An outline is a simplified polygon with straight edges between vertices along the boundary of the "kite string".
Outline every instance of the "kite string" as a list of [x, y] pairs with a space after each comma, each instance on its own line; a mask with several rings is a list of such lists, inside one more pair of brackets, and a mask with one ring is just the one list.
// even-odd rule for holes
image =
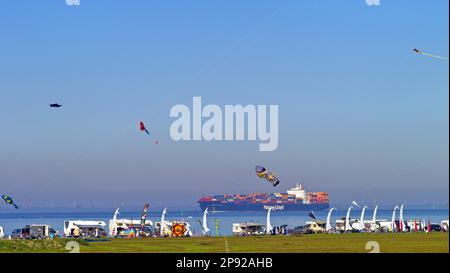
[[427, 53], [423, 52], [421, 54], [426, 56], [435, 58], [439, 59], [448, 60], [446, 61], [450, 60], [446, 57], [444, 57], [440, 56]]

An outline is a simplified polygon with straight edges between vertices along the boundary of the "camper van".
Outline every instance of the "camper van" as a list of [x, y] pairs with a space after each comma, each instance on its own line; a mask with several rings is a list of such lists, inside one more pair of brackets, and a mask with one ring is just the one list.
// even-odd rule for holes
[[233, 223], [232, 228], [233, 235], [238, 236], [253, 236], [264, 235], [265, 233], [265, 225], [254, 222], [247, 222], [243, 223]]
[[335, 230], [338, 232], [353, 232], [358, 230], [359, 226], [359, 225], [358, 221], [354, 219], [350, 219], [349, 222], [349, 224], [351, 228], [351, 230], [345, 230], [346, 226], [346, 222], [345, 218], [341, 219], [336, 219], [335, 224]]
[[64, 221], [64, 236], [70, 238], [97, 238], [106, 237], [107, 235], [105, 230], [106, 224], [104, 221], [91, 221], [74, 220], [70, 221]]
[[337, 219], [335, 222], [335, 230], [338, 232], [344, 232], [345, 228], [345, 221], [341, 219]]
[[142, 235], [146, 237], [150, 237], [154, 234], [153, 223], [151, 220], [145, 220], [144, 228], [141, 232], [141, 219], [111, 219], [109, 222], [109, 235], [112, 237], [118, 237], [123, 238], [138, 235]]
[[423, 230], [422, 221], [420, 220], [407, 220], [406, 223], [407, 231], [415, 232]]

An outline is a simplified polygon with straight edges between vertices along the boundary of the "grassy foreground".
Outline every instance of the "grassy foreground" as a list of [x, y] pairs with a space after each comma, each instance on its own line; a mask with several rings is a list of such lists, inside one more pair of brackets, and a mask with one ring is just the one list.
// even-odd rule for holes
[[[421, 233], [404, 234], [324, 234], [293, 236], [236, 237], [224, 237], [164, 238], [132, 239], [115, 239], [105, 242], [86, 242], [78, 240], [81, 253], [167, 253], [175, 252], [190, 253], [278, 253], [367, 253], [366, 244], [370, 241], [376, 241], [379, 245], [381, 253], [449, 253], [449, 233], [433, 233], [429, 234]], [[32, 252], [36, 253], [61, 252], [68, 252], [66, 245], [69, 240], [46, 240], [40, 241], [18, 240], [0, 241], [0, 252], [16, 252], [23, 253]]]

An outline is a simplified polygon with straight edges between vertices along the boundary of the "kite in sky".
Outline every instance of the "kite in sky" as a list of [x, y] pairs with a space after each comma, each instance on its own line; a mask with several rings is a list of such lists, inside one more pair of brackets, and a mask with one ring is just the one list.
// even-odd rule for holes
[[317, 219], [313, 211], [312, 211], [310, 212], [309, 212], [308, 216], [312, 218], [313, 219]]
[[271, 183], [274, 187], [277, 186], [280, 182], [277, 176], [273, 173], [269, 173], [266, 177], [266, 180]]
[[267, 176], [267, 171], [264, 167], [260, 166], [256, 166], [255, 170], [257, 175], [259, 176], [257, 177], [264, 178], [265, 178], [266, 174]]
[[[139, 124], [139, 128], [141, 131], [145, 131], [149, 136], [150, 134], [150, 133], [147, 129], [144, 123], [144, 122], [141, 121]], [[159, 144], [159, 141], [157, 140], [152, 141], [155, 143], [153, 144]]]
[[417, 53], [425, 56], [439, 59], [446, 60], [448, 61], [448, 59], [449, 58], [445, 57], [440, 56], [427, 53], [420, 50], [416, 48], [414, 48], [413, 51]]
[[50, 107], [53, 108], [59, 108], [63, 106], [57, 103], [52, 103], [54, 104], [50, 104]]
[[148, 130], [147, 130], [143, 122], [141, 120], [139, 127], [140, 125], [140, 130], [143, 131], [145, 131], [149, 136], [150, 134]]
[[352, 201], [352, 204], [357, 207], [360, 208], [360, 206], [356, 201]]
[[280, 182], [277, 176], [273, 173], [269, 173], [265, 167], [259, 165], [255, 167], [255, 171], [256, 173], [259, 178], [263, 178], [272, 184], [274, 187], [278, 185]]
[[13, 206], [17, 209], [19, 208], [14, 202], [11, 197], [10, 197], [7, 195], [2, 195], [2, 199], [8, 204]]

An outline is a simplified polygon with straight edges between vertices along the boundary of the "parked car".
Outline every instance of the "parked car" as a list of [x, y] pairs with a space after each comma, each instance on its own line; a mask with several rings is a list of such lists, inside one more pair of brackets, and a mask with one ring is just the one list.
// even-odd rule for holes
[[12, 232], [11, 237], [13, 239], [26, 239], [28, 237], [26, 233], [26, 229], [22, 228], [18, 229], [14, 229]]
[[[435, 232], [439, 232], [443, 229], [442, 228], [440, 225], [436, 224], [432, 224], [431, 223], [430, 228], [431, 226], [430, 231]], [[427, 226], [426, 228], [428, 228]]]
[[312, 232], [309, 228], [308, 226], [298, 226], [296, 227], [292, 230], [289, 231], [290, 234], [298, 235], [299, 234], [311, 234]]
[[306, 227], [313, 233], [324, 233], [325, 231], [325, 223], [320, 221], [310, 221], [306, 222]]

